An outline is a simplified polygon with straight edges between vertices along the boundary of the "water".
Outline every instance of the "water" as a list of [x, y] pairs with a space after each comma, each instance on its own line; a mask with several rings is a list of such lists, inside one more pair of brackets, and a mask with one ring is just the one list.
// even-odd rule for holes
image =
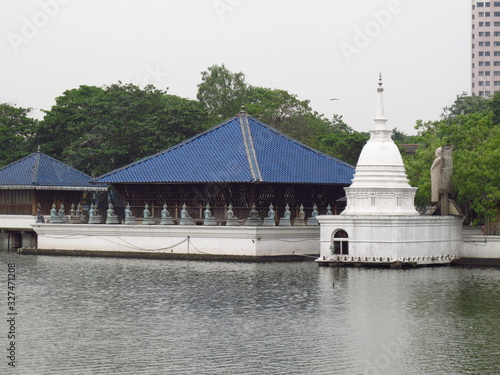
[[16, 288], [16, 369], [7, 365], [6, 283], [2, 281], [2, 319], [0, 341], [3, 353], [0, 360], [0, 374], [176, 374], [500, 374], [500, 269], [441, 268], [408, 270], [345, 269], [319, 268], [313, 263], [238, 263], [66, 257], [24, 256], [0, 251], [2, 280], [7, 279], [7, 263], [15, 262], [17, 271]]

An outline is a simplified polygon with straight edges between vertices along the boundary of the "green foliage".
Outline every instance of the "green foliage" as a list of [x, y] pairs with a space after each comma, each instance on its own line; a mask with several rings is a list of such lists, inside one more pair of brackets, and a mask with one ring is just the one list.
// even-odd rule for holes
[[31, 137], [37, 125], [38, 121], [30, 117], [31, 112], [31, 108], [26, 108], [18, 107], [5, 103], [0, 103], [0, 166], [6, 165], [30, 153], [32, 148]]
[[207, 111], [213, 122], [217, 123], [235, 115], [240, 111], [241, 107], [244, 103], [248, 89], [248, 86], [245, 81], [245, 77], [243, 73], [232, 73], [223, 64], [222, 66], [214, 65], [208, 68], [207, 71], [202, 72], [202, 83], [198, 85], [198, 89], [197, 98]]
[[[485, 217], [494, 216], [500, 200], [500, 175], [498, 166], [500, 161], [500, 123], [496, 122], [492, 101], [485, 99], [479, 100], [459, 97], [452, 107], [454, 115], [435, 122], [418, 122], [416, 127], [419, 131], [418, 141], [420, 145], [415, 156], [405, 156], [405, 161], [409, 178], [412, 185], [419, 188], [416, 198], [416, 203], [422, 207], [430, 202], [430, 167], [435, 157], [434, 153], [436, 148], [448, 144], [454, 145], [453, 158], [454, 171], [453, 175], [454, 197], [460, 205], [463, 212], [468, 214], [468, 222], [480, 223]], [[473, 110], [457, 110], [465, 103], [481, 103]], [[485, 109], [483, 101], [488, 104], [489, 109]], [[463, 108], [471, 108], [470, 105]]]
[[104, 87], [84, 86], [64, 92], [62, 96], [56, 99], [56, 104], [46, 114], [38, 129], [35, 139], [42, 147], [43, 151], [93, 176], [99, 175], [169, 147], [200, 132], [206, 120], [206, 113], [200, 103], [174, 96], [150, 86], [141, 89], [135, 85], [119, 83]]

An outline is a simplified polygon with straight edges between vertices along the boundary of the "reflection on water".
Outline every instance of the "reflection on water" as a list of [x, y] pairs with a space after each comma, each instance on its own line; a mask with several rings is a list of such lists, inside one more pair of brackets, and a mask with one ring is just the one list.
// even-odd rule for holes
[[[500, 270], [494, 269], [433, 268], [401, 271], [391, 270], [319, 268], [313, 263], [246, 263], [28, 256], [1, 252], [3, 275], [7, 273], [6, 262], [17, 263], [18, 329], [17, 355], [18, 367], [7, 370], [13, 374], [383, 374], [498, 374], [500, 370]], [[6, 373], [7, 363], [3, 360], [0, 373]]]

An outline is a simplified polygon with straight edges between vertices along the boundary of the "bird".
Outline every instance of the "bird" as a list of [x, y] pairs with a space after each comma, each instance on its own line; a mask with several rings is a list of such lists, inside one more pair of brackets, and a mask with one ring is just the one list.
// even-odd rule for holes
[[330, 101], [336, 100], [340, 100], [341, 99], [335, 98], [331, 98]]

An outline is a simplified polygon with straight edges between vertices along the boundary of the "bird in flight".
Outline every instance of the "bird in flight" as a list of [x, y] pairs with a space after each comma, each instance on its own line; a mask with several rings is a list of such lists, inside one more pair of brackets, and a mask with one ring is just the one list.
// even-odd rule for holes
[[330, 101], [336, 100], [340, 100], [341, 99], [335, 98], [331, 98]]

